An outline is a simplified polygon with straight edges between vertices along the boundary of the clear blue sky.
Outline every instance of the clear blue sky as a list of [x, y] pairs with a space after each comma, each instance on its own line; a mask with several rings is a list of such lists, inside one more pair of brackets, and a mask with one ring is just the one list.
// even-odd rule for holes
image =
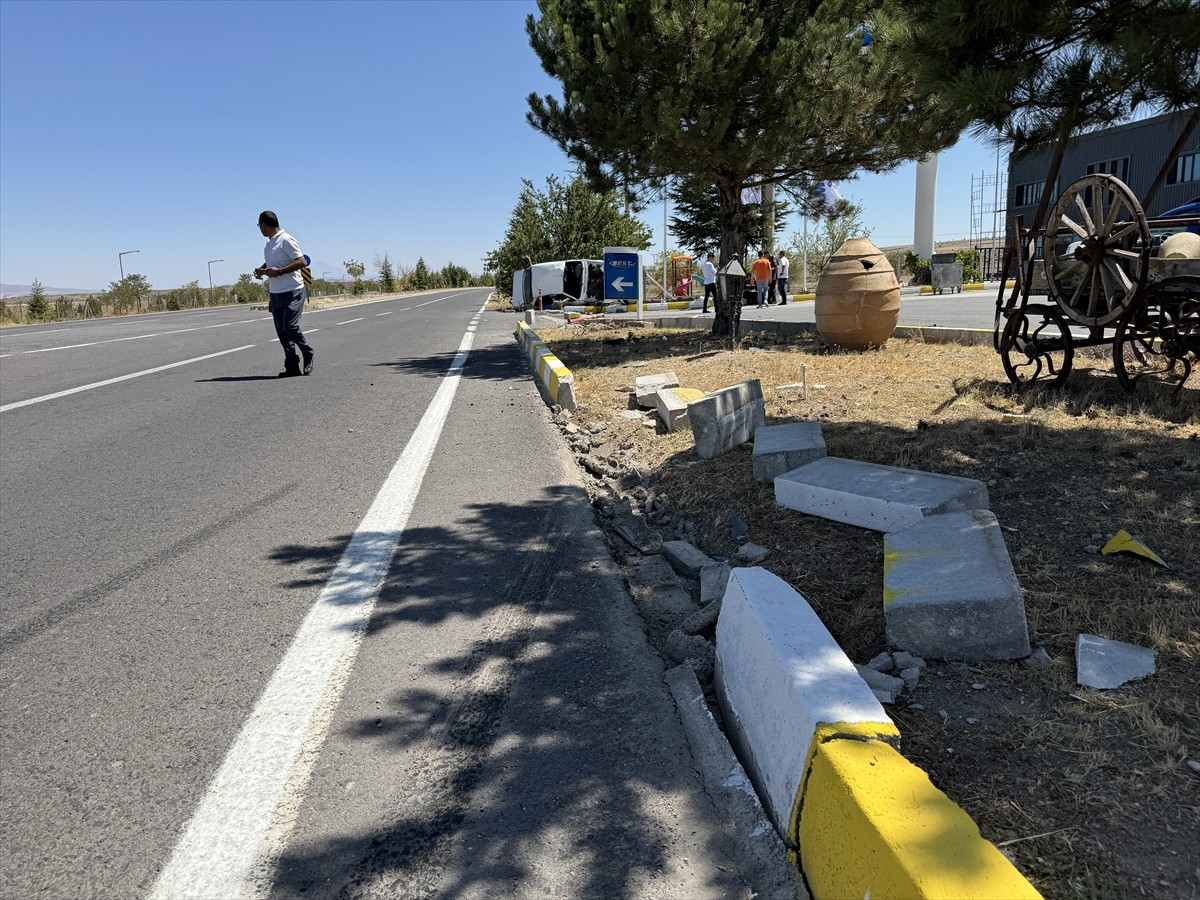
[[[523, 32], [524, 18], [537, 7], [526, 0], [410, 0], [406, 2], [184, 2], [88, 2], [0, 0], [0, 282], [100, 290], [119, 278], [119, 252], [141, 251], [124, 257], [125, 271], [143, 273], [156, 289], [207, 281], [210, 259], [215, 283], [230, 283], [260, 261], [262, 240], [254, 224], [261, 208], [274, 209], [313, 260], [315, 273], [343, 274], [342, 261], [357, 257], [372, 271], [376, 255], [410, 267], [422, 256], [433, 269], [451, 261], [479, 273], [484, 255], [501, 240], [523, 176], [542, 186], [547, 175], [570, 173], [564, 154], [524, 120], [528, 91], [557, 92], [557, 85], [542, 72]], [[912, 241], [914, 167], [893, 174], [844, 183], [843, 193], [865, 206], [865, 222], [879, 245]], [[971, 175], [995, 171], [995, 151], [969, 140], [941, 157], [936, 238], [966, 237]], [[662, 249], [662, 205], [643, 214]]]

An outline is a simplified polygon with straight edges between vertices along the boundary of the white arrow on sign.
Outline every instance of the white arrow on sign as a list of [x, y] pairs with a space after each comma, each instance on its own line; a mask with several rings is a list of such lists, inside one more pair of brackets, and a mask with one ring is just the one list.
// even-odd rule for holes
[[625, 279], [624, 277], [619, 277], [613, 280], [612, 285], [617, 291], [622, 292], [628, 287], [632, 287], [634, 283]]

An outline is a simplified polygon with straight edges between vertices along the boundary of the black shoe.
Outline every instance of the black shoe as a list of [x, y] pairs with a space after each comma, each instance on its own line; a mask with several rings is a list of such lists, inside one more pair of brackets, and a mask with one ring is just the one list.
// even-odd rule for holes
[[291, 369], [286, 369], [279, 373], [277, 377], [281, 378], [298, 377], [302, 374], [300, 370]]
[[305, 360], [303, 365], [302, 374], [306, 376], [311, 374], [313, 369], [315, 353], [311, 353]]

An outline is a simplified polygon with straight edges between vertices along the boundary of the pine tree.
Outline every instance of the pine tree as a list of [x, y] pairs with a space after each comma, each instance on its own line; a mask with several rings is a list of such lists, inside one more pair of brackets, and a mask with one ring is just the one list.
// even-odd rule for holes
[[[942, 92], [948, 102], [965, 110], [976, 132], [1000, 138], [1016, 155], [1054, 146], [1046, 182], [1054, 183], [1068, 139], [1079, 133], [1130, 119], [1141, 110], [1166, 111], [1191, 108], [1183, 138], [1200, 125], [1200, 10], [1196, 0], [1000, 0], [985, 6], [973, 0], [909, 0], [910, 23], [896, 34], [897, 55], [923, 86]], [[1045, 191], [1029, 227], [1041, 229], [1054, 191]], [[1149, 203], [1167, 175], [1165, 167], [1142, 200]]]
[[388, 254], [385, 252], [382, 258], [376, 257], [376, 266], [379, 274], [381, 290], [386, 293], [391, 293], [395, 291], [396, 287], [395, 277], [393, 267]]
[[[527, 120], [578, 161], [593, 184], [642, 185], [676, 175], [715, 186], [719, 199], [720, 263], [743, 255], [749, 228], [740, 192], [749, 176], [762, 176], [802, 193], [822, 181], [844, 179], [860, 168], [878, 172], [953, 144], [965, 120], [960, 113], [920, 90], [885, 42], [903, 12], [903, 0], [888, 0], [872, 7], [854, 0], [628, 0], [539, 0], [540, 16], [527, 18], [527, 34], [544, 70], [562, 83], [562, 100], [531, 93]], [[868, 49], [862, 22], [870, 10], [873, 45]], [[729, 328], [718, 319], [717, 332]]]
[[26, 308], [26, 316], [31, 321], [42, 321], [46, 318], [49, 308], [41, 282], [35, 279], [31, 287], [29, 299]]
[[409, 279], [413, 290], [428, 290], [432, 285], [432, 281], [428, 267], [422, 255], [418, 260]]
[[[697, 253], [718, 247], [720, 243], [720, 200], [714, 185], [693, 178], [675, 179], [669, 192], [673, 213], [670, 217], [670, 230], [682, 246]], [[753, 204], [746, 208], [746, 245], [753, 248], [765, 246], [764, 207], [760, 204]], [[789, 202], [781, 193], [777, 193], [775, 203], [775, 231], [777, 244], [792, 210]]]

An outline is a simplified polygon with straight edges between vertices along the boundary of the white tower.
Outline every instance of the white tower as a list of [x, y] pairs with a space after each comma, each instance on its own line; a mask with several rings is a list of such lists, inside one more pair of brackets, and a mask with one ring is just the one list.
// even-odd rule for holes
[[916, 179], [914, 236], [914, 253], [920, 258], [927, 260], [931, 258], [934, 248], [934, 231], [936, 196], [936, 182], [938, 158], [936, 154], [932, 154], [917, 162]]

